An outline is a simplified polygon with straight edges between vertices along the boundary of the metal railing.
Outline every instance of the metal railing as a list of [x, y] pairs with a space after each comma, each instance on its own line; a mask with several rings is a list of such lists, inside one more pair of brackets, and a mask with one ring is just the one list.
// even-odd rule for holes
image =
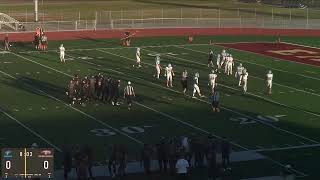
[[8, 10], [7, 14], [14, 18], [19, 20], [25, 27], [25, 31], [33, 31], [36, 26], [43, 26], [44, 30], [51, 31], [73, 30], [96, 29], [129, 28], [150, 28], [173, 27], [208, 27], [223, 28], [227, 27], [242, 28], [250, 27], [251, 28], [266, 28], [289, 29], [320, 29], [320, 11], [312, 9], [268, 8], [253, 8], [249, 9], [239, 8], [228, 9], [210, 8], [177, 8], [175, 9], [159, 9], [155, 10], [105, 11], [67, 12], [53, 13], [45, 11], [39, 12], [39, 16], [40, 22], [32, 22], [33, 16], [32, 10], [26, 10], [26, 12], [17, 12]]

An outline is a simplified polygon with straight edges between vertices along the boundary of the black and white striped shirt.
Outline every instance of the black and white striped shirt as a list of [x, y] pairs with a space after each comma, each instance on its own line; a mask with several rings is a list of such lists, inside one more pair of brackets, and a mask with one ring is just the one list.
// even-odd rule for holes
[[134, 96], [135, 95], [133, 87], [131, 85], [127, 85], [124, 90], [124, 95], [127, 96]]

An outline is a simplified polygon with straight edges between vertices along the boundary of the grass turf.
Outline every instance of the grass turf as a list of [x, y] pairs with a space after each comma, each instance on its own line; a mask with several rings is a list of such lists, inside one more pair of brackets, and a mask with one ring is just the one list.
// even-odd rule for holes
[[[82, 144], [87, 143], [95, 148], [95, 161], [101, 161], [108, 154], [107, 146], [113, 143], [126, 143], [130, 151], [129, 156], [132, 161], [137, 160], [141, 143], [153, 143], [158, 141], [160, 136], [166, 137], [196, 134], [203, 137], [209, 132], [221, 137], [225, 137], [233, 142], [233, 151], [240, 151], [248, 149], [275, 148], [314, 144], [319, 141], [319, 117], [304, 111], [306, 110], [320, 114], [317, 104], [319, 96], [310, 94], [307, 89], [313, 89], [317, 94], [320, 89], [316, 84], [318, 80], [303, 78], [295, 73], [320, 78], [319, 67], [299, 64], [283, 61], [275, 61], [270, 57], [230, 50], [238, 62], [242, 62], [249, 71], [249, 94], [243, 95], [234, 77], [228, 77], [223, 74], [219, 74], [219, 81], [221, 94], [222, 112], [218, 114], [211, 113], [207, 98], [196, 100], [182, 95], [178, 78], [184, 68], [188, 69], [191, 76], [196, 72], [200, 72], [200, 86], [202, 93], [208, 96], [207, 75], [210, 71], [206, 66], [209, 45], [177, 46], [164, 46], [170, 44], [185, 44], [186, 38], [178, 37], [162, 38], [144, 38], [134, 39], [133, 46], [141, 46], [143, 67], [139, 69], [131, 67], [135, 62], [135, 48], [125, 48], [117, 47], [117, 40], [90, 40], [68, 41], [63, 42], [66, 48], [68, 60], [66, 64], [59, 64], [57, 51], [49, 51], [48, 53], [28, 52], [33, 46], [26, 44], [14, 44], [13, 50], [16, 54], [0, 54], [1, 62], [1, 94], [5, 94], [1, 103], [2, 109], [49, 141], [60, 149], [66, 144]], [[132, 112], [128, 112], [124, 104], [118, 107], [96, 102], [90, 102], [84, 107], [76, 105], [74, 109], [66, 106], [67, 100], [65, 92], [68, 81], [75, 74], [82, 76], [100, 72], [122, 80], [122, 88], [127, 80], [132, 81], [137, 92], [136, 103]], [[2, 131], [2, 147], [29, 146], [32, 142], [36, 142], [42, 146], [49, 146], [46, 142], [42, 141], [35, 135], [27, 131], [3, 114], [3, 126], [9, 127]], [[177, 76], [175, 80], [173, 89], [164, 88], [164, 78], [157, 80], [153, 77], [154, 71], [154, 58], [151, 54], [161, 53], [162, 64], [173, 63]], [[196, 37], [195, 42], [200, 44], [207, 43], [209, 38], [217, 42], [248, 41], [274, 41], [274, 37]], [[251, 167], [258, 172], [255, 176], [272, 175], [278, 174], [279, 166], [267, 161], [268, 173], [263, 173], [266, 168], [255, 165], [261, 162], [239, 162], [244, 169]], [[279, 69], [273, 71], [275, 75], [273, 96], [266, 95], [264, 77], [269, 68]], [[239, 170], [234, 177], [253, 177], [251, 171]], [[298, 170], [311, 175], [317, 175], [312, 169], [313, 164], [308, 168], [297, 166]], [[277, 115], [282, 115], [277, 122], [267, 123], [260, 118], [268, 116], [273, 118]], [[292, 162], [281, 156], [269, 155], [282, 163]], [[61, 166], [61, 154], [57, 153], [56, 164], [58, 170]], [[62, 42], [50, 42], [50, 49], [54, 50]], [[284, 38], [283, 39], [298, 43], [300, 38]], [[215, 52], [221, 52], [222, 47], [217, 46], [213, 48]], [[71, 50], [79, 48], [91, 48], [86, 50]], [[149, 45], [163, 46], [161, 47], [143, 47]], [[303, 91], [297, 91], [292, 88], [303, 89]], [[134, 130], [128, 133], [128, 127]], [[297, 156], [302, 154], [297, 150]], [[190, 86], [188, 94], [192, 91]], [[305, 39], [303, 43], [308, 44]]]

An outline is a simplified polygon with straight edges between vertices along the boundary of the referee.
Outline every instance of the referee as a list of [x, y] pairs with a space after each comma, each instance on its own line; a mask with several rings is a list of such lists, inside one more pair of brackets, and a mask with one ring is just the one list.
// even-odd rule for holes
[[186, 69], [182, 72], [181, 85], [182, 83], [183, 93], [186, 94], [188, 82], [188, 73]]
[[128, 110], [131, 110], [132, 101], [132, 97], [136, 97], [135, 96], [134, 88], [131, 86], [131, 82], [129, 81], [128, 80], [128, 84], [124, 89], [124, 98], [126, 99], [128, 106]]

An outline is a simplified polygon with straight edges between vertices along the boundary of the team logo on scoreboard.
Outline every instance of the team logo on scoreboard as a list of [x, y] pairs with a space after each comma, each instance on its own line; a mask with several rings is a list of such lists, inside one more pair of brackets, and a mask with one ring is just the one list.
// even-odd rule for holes
[[41, 150], [40, 153], [39, 157], [53, 157], [53, 151], [51, 150]]
[[13, 156], [12, 155], [12, 151], [8, 150], [6, 152], [5, 150], [3, 157], [6, 158], [12, 158]]

